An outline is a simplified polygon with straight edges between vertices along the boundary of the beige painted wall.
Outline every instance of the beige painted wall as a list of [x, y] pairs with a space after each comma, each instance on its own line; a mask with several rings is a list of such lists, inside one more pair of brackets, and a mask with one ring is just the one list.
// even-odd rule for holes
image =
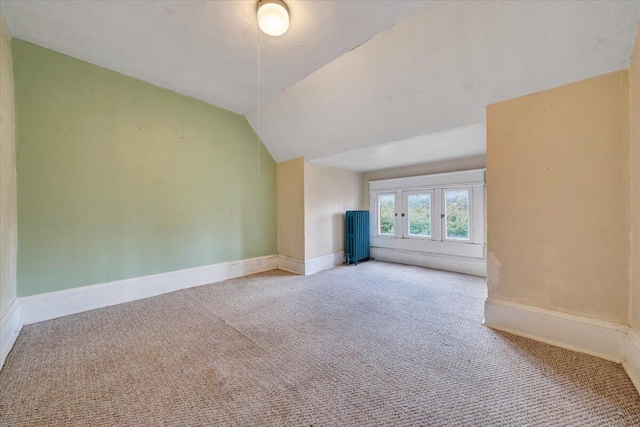
[[312, 164], [301, 157], [277, 164], [278, 212], [278, 254], [302, 260], [308, 260], [337, 252], [344, 251], [344, 211], [354, 209], [359, 209], [361, 204], [362, 183], [361, 174]]
[[361, 204], [362, 184], [361, 174], [312, 164], [305, 162], [304, 186], [305, 200], [305, 250], [306, 260], [308, 260], [333, 253], [344, 251], [344, 219], [345, 211], [359, 209]]
[[628, 322], [629, 257], [629, 74], [626, 70], [604, 75], [523, 97], [487, 106], [487, 161], [489, 297], [623, 324]]
[[631, 302], [631, 316], [630, 323], [635, 329], [640, 330], [640, 26], [639, 24], [634, 46], [629, 73], [630, 79], [630, 143], [631, 147], [630, 156], [631, 190]]
[[486, 168], [486, 155], [463, 158], [429, 163], [411, 166], [394, 168], [368, 172], [362, 174], [362, 209], [369, 209], [369, 188], [368, 181], [399, 178], [460, 171]]
[[16, 295], [16, 266], [17, 244], [17, 218], [16, 185], [15, 140], [13, 68], [10, 41], [11, 36], [5, 26], [2, 16], [0, 14], [0, 319], [4, 316]]
[[305, 162], [304, 158], [297, 158], [277, 164], [277, 205], [278, 227], [278, 254], [302, 260], [305, 260], [305, 245], [304, 178]]

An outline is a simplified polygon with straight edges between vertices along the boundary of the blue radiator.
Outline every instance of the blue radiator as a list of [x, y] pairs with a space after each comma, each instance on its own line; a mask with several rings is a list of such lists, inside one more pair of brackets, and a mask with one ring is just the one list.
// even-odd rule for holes
[[370, 239], [369, 216], [369, 211], [365, 210], [357, 210], [355, 211], [347, 211], [345, 219], [345, 243], [346, 261], [348, 265], [353, 263], [357, 265], [358, 261], [364, 260], [370, 258]]

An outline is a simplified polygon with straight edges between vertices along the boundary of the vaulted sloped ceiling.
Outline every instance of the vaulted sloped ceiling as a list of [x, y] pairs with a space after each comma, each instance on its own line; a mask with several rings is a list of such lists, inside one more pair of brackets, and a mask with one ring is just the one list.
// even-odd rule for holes
[[[349, 151], [483, 122], [486, 105], [628, 67], [636, 29], [640, 15], [640, 1], [595, 2], [587, 1], [529, 2], [525, 1], [432, 2], [416, 13], [354, 50], [345, 54], [271, 99], [247, 116], [277, 161], [303, 156], [311, 160]], [[341, 162], [320, 162], [333, 165]]]
[[256, 18], [256, 0], [202, 0], [198, 1], [114, 0], [69, 1], [65, 0], [1, 0], [0, 6], [12, 35], [54, 50], [193, 97], [244, 115], [257, 107], [259, 98], [265, 101], [425, 5], [426, 1], [386, 1], [368, 0], [344, 1], [286, 0], [292, 17], [290, 29], [283, 37], [269, 37], [258, 30]]
[[330, 1], [286, 0], [291, 12], [291, 29], [281, 38], [268, 37], [257, 30], [254, 0], [214, 1], [0, 1], [0, 6], [11, 35], [246, 115], [277, 162], [301, 156], [319, 163], [361, 171], [374, 164], [378, 168], [482, 153], [484, 108], [489, 104], [628, 67], [631, 50], [640, 15], [640, 1], [494, 1], [338, 0]]

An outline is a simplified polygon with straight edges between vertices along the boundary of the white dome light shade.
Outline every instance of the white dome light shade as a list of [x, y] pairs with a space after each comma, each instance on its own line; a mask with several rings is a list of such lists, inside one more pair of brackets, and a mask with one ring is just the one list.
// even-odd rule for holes
[[258, 3], [257, 17], [259, 28], [266, 34], [272, 36], [279, 36], [285, 33], [289, 27], [289, 14], [286, 5], [280, 0], [263, 0]]

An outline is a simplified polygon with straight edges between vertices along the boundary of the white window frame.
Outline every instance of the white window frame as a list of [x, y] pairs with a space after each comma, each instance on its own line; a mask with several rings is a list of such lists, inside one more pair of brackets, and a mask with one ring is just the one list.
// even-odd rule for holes
[[[372, 247], [422, 252], [445, 255], [454, 255], [475, 258], [485, 258], [485, 169], [476, 170], [369, 182], [370, 192], [370, 208], [372, 213], [371, 240]], [[469, 191], [469, 240], [445, 239], [446, 218], [440, 216], [445, 214], [445, 190], [464, 189]], [[431, 237], [408, 235], [408, 195], [431, 193]], [[395, 194], [396, 218], [394, 235], [379, 235], [379, 217], [378, 196], [383, 194]]]
[[[434, 221], [434, 207], [435, 199], [434, 195], [435, 191], [432, 189], [427, 189], [423, 190], [419, 190], [405, 191], [401, 192], [403, 204], [402, 205], [403, 210], [400, 215], [402, 226], [402, 237], [408, 239], [434, 240], [436, 235], [434, 231], [434, 224], [440, 221]], [[431, 232], [431, 236], [411, 235], [409, 232], [409, 225], [410, 220], [409, 213], [408, 199], [410, 195], [423, 195], [428, 193], [430, 196], [430, 210]]]

